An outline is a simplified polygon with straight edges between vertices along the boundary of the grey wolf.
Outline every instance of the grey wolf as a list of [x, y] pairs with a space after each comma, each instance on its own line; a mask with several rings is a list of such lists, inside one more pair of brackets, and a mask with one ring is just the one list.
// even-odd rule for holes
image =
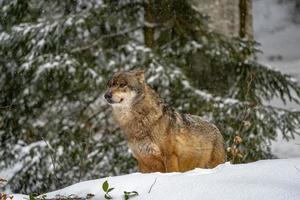
[[183, 114], [168, 106], [146, 82], [143, 70], [134, 70], [132, 71], [125, 71], [114, 74], [107, 84], [108, 89], [105, 94], [105, 98], [112, 107], [114, 117], [120, 127], [127, 136], [129, 147], [132, 151], [134, 156], [138, 162], [139, 171], [146, 173], [151, 172], [182, 172], [198, 168], [212, 168], [226, 161], [224, 142], [222, 135], [216, 126], [198, 116], [187, 114]]

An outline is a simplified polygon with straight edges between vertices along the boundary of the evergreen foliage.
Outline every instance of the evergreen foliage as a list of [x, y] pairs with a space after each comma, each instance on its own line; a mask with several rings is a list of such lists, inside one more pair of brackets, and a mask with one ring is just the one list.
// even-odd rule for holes
[[120, 1], [108, 0], [69, 0], [65, 1], [27, 0], [1, 0], [0, 5], [0, 142], [0, 170], [10, 169], [13, 173], [4, 187], [15, 192], [29, 193], [34, 192], [41, 193], [52, 190], [83, 180], [134, 172], [136, 164], [127, 148], [125, 139], [111, 117], [111, 112], [103, 97], [106, 87], [106, 80], [116, 71], [144, 67], [147, 72], [147, 80], [169, 104], [181, 111], [203, 116], [213, 121], [221, 130], [225, 138], [228, 149], [228, 159], [234, 162], [246, 162], [273, 157], [270, 151], [270, 142], [276, 138], [278, 133], [282, 133], [285, 139], [290, 139], [299, 134], [300, 113], [270, 106], [266, 102], [276, 97], [285, 102], [294, 101], [299, 103], [300, 89], [299, 84], [289, 76], [255, 62], [251, 56], [257, 52], [254, 42], [236, 38], [227, 38], [208, 29], [209, 19], [200, 13], [187, 1], [182, 0], [174, 1], [168, 0], [158, 1], [124, 0]]

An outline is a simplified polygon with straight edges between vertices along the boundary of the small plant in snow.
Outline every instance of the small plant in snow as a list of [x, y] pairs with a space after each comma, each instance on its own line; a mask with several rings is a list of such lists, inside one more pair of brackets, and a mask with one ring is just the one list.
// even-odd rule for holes
[[39, 195], [35, 193], [30, 193], [29, 196], [29, 200], [46, 200], [46, 196], [47, 197], [45, 194]]
[[[109, 185], [108, 181], [105, 181], [104, 183], [103, 181], [102, 188], [105, 193], [104, 198], [107, 199], [112, 199], [111, 195], [109, 193], [115, 188], [110, 188]], [[129, 192], [125, 191], [124, 192], [124, 199], [127, 200], [130, 198], [138, 195], [138, 192], [134, 191]]]
[[128, 200], [130, 198], [138, 195], [138, 192], [134, 191], [129, 192], [125, 191], [124, 192], [124, 196], [125, 200]]
[[[12, 200], [13, 198], [13, 196], [9, 196], [8, 194], [2, 193], [0, 191], [0, 200], [10, 200], [8, 199]], [[2, 178], [0, 178], [0, 185], [5, 182], [6, 182], [8, 181]]]
[[36, 200], [37, 194], [33, 193], [30, 193], [29, 196], [29, 200]]
[[107, 199], [112, 199], [111, 195], [109, 193], [115, 188], [111, 188], [110, 189], [109, 184], [106, 180], [102, 185], [102, 188], [105, 193], [104, 198]]
[[0, 200], [13, 200], [13, 196], [9, 196], [9, 195], [4, 193], [0, 193]]

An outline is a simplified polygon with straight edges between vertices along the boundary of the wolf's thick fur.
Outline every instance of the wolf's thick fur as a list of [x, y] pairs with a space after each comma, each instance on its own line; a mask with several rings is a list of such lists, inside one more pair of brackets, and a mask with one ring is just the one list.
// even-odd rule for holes
[[226, 159], [223, 138], [217, 127], [197, 116], [186, 114], [182, 114], [167, 106], [149, 85], [145, 82], [143, 70], [135, 70], [137, 71], [121, 72], [116, 74], [109, 80], [108, 85], [109, 89], [105, 97], [112, 106], [114, 116], [120, 127], [127, 135], [129, 146], [138, 162], [138, 167], [141, 172], [184, 172], [198, 167], [203, 168], [213, 168], [219, 164], [224, 163]]

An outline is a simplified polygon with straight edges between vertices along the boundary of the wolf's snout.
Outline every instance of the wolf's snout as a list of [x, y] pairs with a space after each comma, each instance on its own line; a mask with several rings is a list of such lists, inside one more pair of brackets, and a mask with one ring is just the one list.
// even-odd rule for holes
[[109, 91], [110, 92], [106, 92], [104, 96], [106, 100], [110, 101], [112, 97], [112, 93]]

